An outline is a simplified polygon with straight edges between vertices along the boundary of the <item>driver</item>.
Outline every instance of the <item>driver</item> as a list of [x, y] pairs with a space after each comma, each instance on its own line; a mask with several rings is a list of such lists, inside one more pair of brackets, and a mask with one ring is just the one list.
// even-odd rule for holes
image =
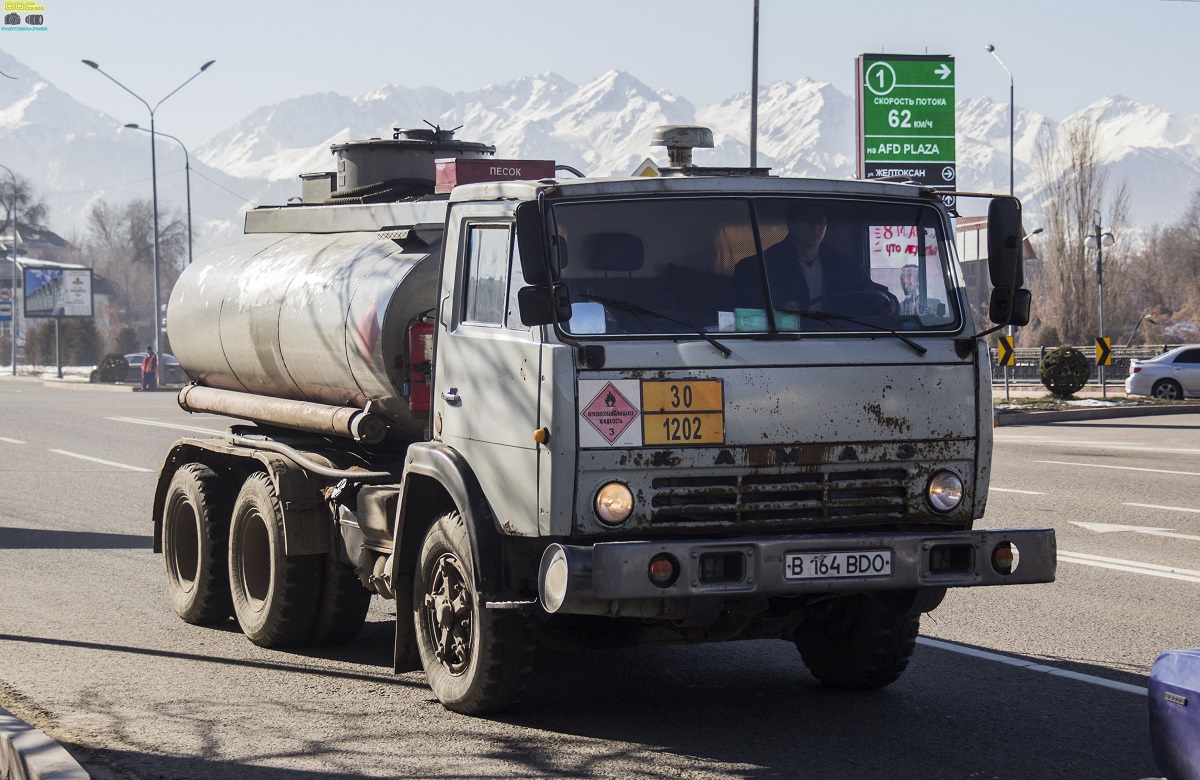
[[[872, 282], [850, 258], [822, 246], [828, 225], [824, 205], [816, 201], [797, 201], [789, 205], [787, 213], [788, 234], [783, 240], [763, 252], [773, 304], [776, 308], [796, 311], [813, 310], [831, 311], [828, 300], [842, 294], [866, 291], [876, 291], [895, 301], [885, 286]], [[739, 261], [735, 267], [734, 280], [736, 299], [741, 307], [761, 308], [764, 303], [757, 256], [750, 256]]]

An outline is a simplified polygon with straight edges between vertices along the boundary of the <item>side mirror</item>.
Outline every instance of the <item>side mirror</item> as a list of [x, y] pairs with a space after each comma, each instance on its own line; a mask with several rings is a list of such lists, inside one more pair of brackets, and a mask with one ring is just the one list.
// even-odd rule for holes
[[527, 286], [518, 290], [518, 306], [522, 323], [528, 326], [542, 325], [569, 321], [572, 313], [569, 292], [565, 284], [558, 283], [551, 286]]
[[997, 287], [992, 290], [989, 306], [989, 317], [994, 324], [1005, 325], [1024, 326], [1028, 324], [1030, 319], [1032, 297], [1030, 291], [1022, 288], [1012, 289], [1001, 287]]
[[554, 278], [551, 272], [550, 255], [545, 228], [537, 202], [527, 201], [518, 205], [515, 214], [518, 247], [520, 255], [523, 277], [527, 284], [537, 287], [546, 287], [553, 283]]
[[989, 206], [987, 229], [988, 233], [988, 258], [990, 281], [994, 288], [1018, 289], [1024, 286], [1023, 269], [1023, 236], [1020, 201], [1011, 197], [997, 197], [992, 200]]

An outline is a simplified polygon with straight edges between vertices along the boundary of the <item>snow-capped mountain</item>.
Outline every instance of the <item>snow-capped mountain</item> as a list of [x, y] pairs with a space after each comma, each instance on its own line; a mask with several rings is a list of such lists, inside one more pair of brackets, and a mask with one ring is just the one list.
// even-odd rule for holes
[[[495, 144], [498, 156], [552, 159], [596, 176], [627, 175], [644, 157], [665, 161], [665, 151], [647, 146], [654, 127], [665, 124], [704, 124], [713, 128], [717, 148], [695, 152], [698, 165], [745, 165], [748, 161], [749, 93], [743, 93], [716, 104], [696, 107], [682, 97], [651, 88], [626, 72], [610, 71], [580, 86], [549, 72], [465, 93], [390, 84], [354, 97], [330, 93], [308, 95], [265, 106], [191, 150], [193, 212], [199, 248], [241, 228], [241, 211], [256, 203], [281, 203], [300, 192], [298, 174], [334, 169], [329, 145], [350, 140], [389, 136], [393, 127], [420, 127], [427, 121], [445, 128], [462, 126], [458, 138]], [[51, 207], [51, 227], [69, 238], [85, 228], [88, 202], [101, 195], [116, 203], [148, 196], [147, 135], [122, 128], [124, 122], [83, 106], [1, 51], [0, 69], [17, 79], [0, 79], [0, 143], [5, 152], [0, 162], [29, 178]], [[1031, 217], [1038, 213], [1039, 148], [1049, 138], [1064, 136], [1067, 124], [1077, 118], [1097, 122], [1100, 155], [1112, 186], [1128, 186], [1134, 227], [1176, 220], [1200, 184], [1200, 117], [1173, 115], [1149, 105], [1114, 96], [1100, 101], [1059, 123], [1028, 109], [1017, 109], [1015, 183]], [[840, 178], [854, 175], [854, 101], [829, 84], [803, 79], [762, 86], [759, 97], [758, 164], [777, 174]], [[1009, 105], [977, 98], [957, 101], [959, 189], [1007, 192], [1009, 180]], [[183, 156], [175, 143], [163, 140], [159, 148], [159, 193], [164, 209], [183, 210]], [[125, 120], [141, 121], [141, 107], [131, 101]], [[158, 127], [192, 141], [181, 128]]]

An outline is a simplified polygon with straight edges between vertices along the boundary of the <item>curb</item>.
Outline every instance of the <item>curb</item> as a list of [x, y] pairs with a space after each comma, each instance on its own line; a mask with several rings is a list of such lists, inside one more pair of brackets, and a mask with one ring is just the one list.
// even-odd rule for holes
[[21, 721], [6, 710], [0, 707], [0, 776], [14, 780], [89, 780], [90, 776], [76, 760], [57, 742], [38, 730]]
[[996, 412], [996, 427], [1088, 420], [1128, 418], [1160, 415], [1193, 414], [1200, 413], [1200, 404], [1186, 404], [1175, 406], [1149, 406], [1105, 408], [1093, 408], [1074, 410], [1035, 412]]
[[135, 385], [125, 385], [93, 383], [62, 379], [46, 379], [42, 381], [42, 387], [49, 388], [81, 391], [94, 391], [116, 393], [129, 393], [135, 390]]

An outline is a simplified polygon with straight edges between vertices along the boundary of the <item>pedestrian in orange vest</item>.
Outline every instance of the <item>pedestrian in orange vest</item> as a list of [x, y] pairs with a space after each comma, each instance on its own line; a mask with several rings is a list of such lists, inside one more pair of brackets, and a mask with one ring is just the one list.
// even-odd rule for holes
[[158, 359], [151, 345], [146, 348], [146, 354], [143, 359], [142, 364], [142, 391], [156, 391], [157, 385]]

